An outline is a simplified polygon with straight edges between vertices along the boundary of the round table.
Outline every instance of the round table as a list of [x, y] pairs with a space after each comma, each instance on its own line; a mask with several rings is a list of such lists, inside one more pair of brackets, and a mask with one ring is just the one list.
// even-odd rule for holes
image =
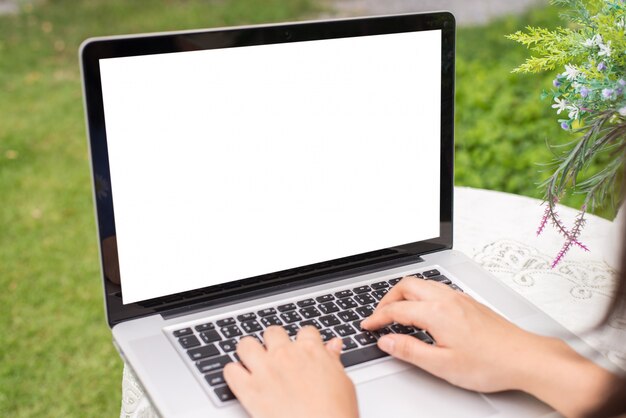
[[[541, 200], [506, 193], [461, 187], [456, 187], [455, 192], [454, 229], [454, 248], [471, 257], [484, 268], [581, 338], [619, 367], [626, 369], [626, 318], [617, 318], [604, 327], [597, 329], [593, 328], [603, 316], [616, 283], [615, 271], [604, 261], [603, 253], [619, 243], [613, 242], [613, 222], [591, 215], [587, 215], [587, 223], [580, 238], [589, 249], [588, 253], [575, 246], [555, 269], [551, 268], [552, 262], [563, 244], [563, 239], [549, 224], [539, 238], [535, 235], [544, 211]], [[145, 418], [157, 416], [139, 384], [128, 368], [124, 368], [122, 385], [122, 404], [121, 417]], [[576, 215], [576, 210], [559, 205], [559, 213], [566, 224], [571, 223]]]

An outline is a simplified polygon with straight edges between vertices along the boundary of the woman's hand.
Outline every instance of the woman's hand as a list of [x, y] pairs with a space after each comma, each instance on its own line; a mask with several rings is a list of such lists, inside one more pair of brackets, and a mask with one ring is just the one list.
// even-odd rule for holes
[[562, 341], [533, 334], [523, 330], [464, 293], [455, 291], [442, 284], [406, 276], [381, 301], [374, 313], [360, 324], [364, 329], [375, 330], [394, 322], [427, 330], [436, 339], [436, 345], [429, 345], [409, 335], [389, 334], [380, 338], [378, 344], [380, 348], [395, 357], [413, 364], [460, 387], [483, 392], [492, 392], [513, 389], [522, 390], [532, 394], [549, 404], [566, 416], [584, 416], [602, 404], [615, 380], [614, 376], [579, 355]]
[[265, 347], [254, 338], [244, 338], [238, 344], [237, 351], [242, 363], [229, 363], [224, 370], [224, 377], [230, 388], [247, 411], [255, 418], [281, 418], [304, 417], [353, 418], [358, 416], [358, 412], [355, 389], [353, 384], [346, 374], [339, 359], [342, 343], [338, 337], [324, 345], [318, 330], [310, 325], [299, 330], [296, 341], [292, 342], [282, 327], [273, 326], [266, 329], [264, 335]]
[[452, 290], [443, 284], [406, 276], [383, 298], [373, 314], [360, 325], [365, 329], [374, 330], [394, 322], [427, 330], [436, 339], [436, 346], [426, 344], [411, 336], [398, 334], [385, 335], [378, 342], [379, 347], [395, 357], [413, 364], [460, 387], [483, 392], [491, 392], [517, 388], [519, 384], [514, 380], [519, 371], [514, 369], [519, 365], [519, 360], [529, 355], [537, 337], [519, 328], [464, 293]]

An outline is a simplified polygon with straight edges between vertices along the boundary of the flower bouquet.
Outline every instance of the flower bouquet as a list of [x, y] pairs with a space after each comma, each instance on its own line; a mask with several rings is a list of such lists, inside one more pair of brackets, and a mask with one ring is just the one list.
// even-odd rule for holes
[[[552, 267], [556, 267], [572, 247], [576, 246], [588, 252], [588, 249], [579, 239], [585, 223], [585, 215], [588, 211], [609, 203], [614, 205], [618, 197], [626, 144], [626, 37], [625, 33], [626, 7], [624, 0], [551, 0], [552, 5], [564, 8], [563, 16], [569, 23], [568, 27], [551, 30], [533, 27], [507, 36], [531, 49], [532, 55], [513, 72], [532, 73], [558, 70], [559, 74], [554, 78], [552, 89], [543, 93], [542, 98], [550, 98], [558, 117], [558, 122], [562, 128], [572, 133], [573, 141], [563, 146], [551, 146], [556, 160], [550, 166], [551, 176], [541, 185], [544, 189], [545, 211], [537, 232], [539, 236], [549, 221], [564, 238], [565, 242], [553, 261]], [[555, 204], [567, 193], [581, 193], [586, 196], [573, 225], [567, 226], [560, 218]], [[588, 169], [592, 160], [605, 162], [604, 168], [589, 174]]]

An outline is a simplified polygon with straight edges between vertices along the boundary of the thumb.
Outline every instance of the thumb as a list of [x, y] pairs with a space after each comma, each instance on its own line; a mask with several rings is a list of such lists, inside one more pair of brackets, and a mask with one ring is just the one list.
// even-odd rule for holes
[[430, 345], [423, 342], [412, 336], [401, 334], [388, 334], [381, 337], [378, 342], [379, 348], [394, 357], [412, 364], [432, 373], [437, 370], [438, 366], [441, 362], [443, 354], [442, 348]]

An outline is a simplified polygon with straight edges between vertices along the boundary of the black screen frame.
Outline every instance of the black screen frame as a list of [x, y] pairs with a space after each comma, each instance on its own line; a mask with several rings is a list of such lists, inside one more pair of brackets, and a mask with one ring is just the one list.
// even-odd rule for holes
[[[456, 24], [453, 15], [448, 12], [428, 13], [375, 17], [216, 29], [88, 39], [81, 45], [80, 54], [88, 138], [92, 167], [92, 180], [100, 246], [101, 276], [104, 286], [106, 312], [109, 326], [128, 320], [157, 313], [178, 312], [198, 306], [226, 303], [246, 295], [257, 295], [316, 283], [378, 267], [405, 264], [418, 260], [420, 255], [452, 248], [453, 238], [453, 194], [455, 59]], [[99, 59], [210, 49], [399, 33], [427, 30], [442, 30], [441, 88], [440, 237], [372, 252], [260, 276], [125, 305], [121, 303], [121, 286], [107, 279], [104, 266], [118, 254], [105, 253], [103, 241], [108, 236], [103, 225], [107, 223], [114, 225], [114, 206], [108, 207], [96, 195], [103, 182], [110, 185], [103, 102], [99, 68]], [[416, 156], [416, 176], [419, 172], [419, 160]], [[419, 193], [419, 184], [417, 180], [415, 193]]]

